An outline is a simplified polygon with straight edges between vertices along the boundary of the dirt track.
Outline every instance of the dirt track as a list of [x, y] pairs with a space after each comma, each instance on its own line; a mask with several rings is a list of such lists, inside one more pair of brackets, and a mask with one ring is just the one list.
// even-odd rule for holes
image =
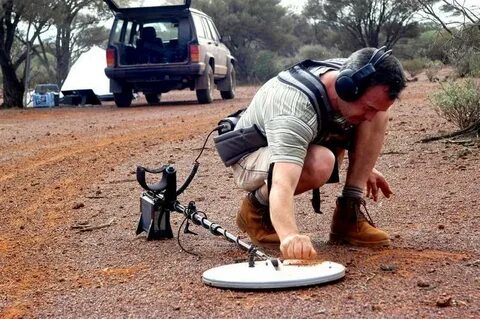
[[[425, 93], [433, 91], [439, 85], [420, 81], [411, 84], [399, 102], [394, 106], [389, 133], [378, 167], [388, 178], [396, 194], [392, 199], [369, 204], [369, 211], [375, 221], [392, 235], [394, 242], [391, 249], [372, 249], [330, 245], [326, 243], [334, 201], [340, 185], [326, 187], [322, 190], [324, 215], [315, 215], [309, 205], [309, 194], [300, 196], [296, 202], [298, 219], [301, 229], [312, 236], [321, 258], [343, 263], [348, 269], [345, 279], [335, 284], [292, 291], [262, 292], [258, 293], [221, 290], [202, 285], [200, 276], [205, 269], [246, 258], [245, 254], [229, 243], [193, 226], [199, 236], [181, 235], [183, 246], [201, 255], [197, 258], [181, 251], [176, 240], [147, 242], [144, 236], [134, 236], [138, 218], [138, 198], [141, 190], [135, 179], [136, 164], [155, 168], [170, 162], [177, 167], [180, 181], [187, 175], [205, 137], [222, 116], [247, 105], [255, 91], [253, 87], [240, 87], [239, 97], [233, 101], [221, 101], [218, 96], [213, 104], [204, 107], [196, 104], [194, 93], [182, 92], [167, 94], [160, 106], [150, 107], [135, 101], [136, 108], [118, 109], [110, 104], [99, 107], [15, 110], [0, 110], [0, 318], [151, 318], [155, 317], [200, 318], [224, 317], [229, 318], [329, 318], [334, 317], [377, 318], [480, 318], [480, 201], [479, 144], [467, 147], [460, 144], [439, 142], [427, 144], [416, 143], [423, 137], [454, 129], [452, 125], [439, 117], [428, 104]], [[194, 200], [210, 219], [237, 233], [233, 218], [243, 193], [234, 187], [230, 172], [220, 163], [210, 141], [201, 159], [200, 171], [191, 186], [179, 199], [183, 202]], [[72, 226], [110, 223], [110, 227], [82, 232]], [[175, 215], [171, 218], [175, 236], [182, 218]], [[439, 305], [450, 298], [445, 307]]]

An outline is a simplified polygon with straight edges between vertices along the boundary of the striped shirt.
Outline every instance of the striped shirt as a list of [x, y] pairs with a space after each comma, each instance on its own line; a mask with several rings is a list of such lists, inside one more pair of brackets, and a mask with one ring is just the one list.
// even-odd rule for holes
[[[256, 94], [245, 112], [241, 117], [235, 129], [252, 127], [255, 123], [267, 138], [269, 150], [271, 155], [270, 162], [284, 162], [293, 163], [303, 166], [304, 159], [306, 155], [308, 147], [316, 137], [320, 124], [317, 120], [317, 115], [307, 96], [301, 91], [291, 86], [280, 81], [275, 77], [263, 85]], [[318, 77], [327, 72], [334, 69], [329, 67], [314, 67], [309, 70]], [[345, 60], [336, 60], [336, 61], [342, 62]]]

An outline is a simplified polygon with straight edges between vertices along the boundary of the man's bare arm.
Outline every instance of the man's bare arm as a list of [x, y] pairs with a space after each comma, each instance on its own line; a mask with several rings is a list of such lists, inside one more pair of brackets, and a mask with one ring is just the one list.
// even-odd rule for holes
[[299, 233], [295, 218], [294, 209], [294, 194], [302, 171], [302, 167], [296, 164], [290, 163], [276, 163], [273, 171], [271, 192], [269, 200], [270, 202], [270, 214], [273, 225], [280, 239], [281, 243], [280, 250], [285, 258], [307, 259], [315, 257], [316, 253], [308, 236], [302, 235]]

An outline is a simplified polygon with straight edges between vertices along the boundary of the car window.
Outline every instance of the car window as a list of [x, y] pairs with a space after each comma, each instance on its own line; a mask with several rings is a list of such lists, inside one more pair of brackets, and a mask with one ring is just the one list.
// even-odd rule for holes
[[210, 23], [212, 27], [212, 29], [216, 36], [219, 42], [221, 40], [221, 36], [218, 30], [213, 22], [213, 21], [210, 20]]
[[156, 34], [156, 38], [160, 38], [163, 42], [169, 41], [173, 39], [178, 39], [179, 35], [179, 22], [176, 20], [170, 20], [166, 21], [160, 21], [149, 23], [143, 24], [143, 28], [149, 27], [153, 27], [155, 30]]
[[193, 15], [193, 18], [196, 31], [198, 37], [205, 38], [206, 38], [205, 30], [204, 29], [203, 25], [201, 21], [201, 18], [197, 15]]
[[202, 19], [202, 24], [204, 27], [206, 35], [206, 38], [213, 40], [214, 40], [214, 39], [211, 32], [210, 28], [209, 28], [207, 19], [204, 17], [200, 18]]
[[127, 44], [127, 45], [131, 43], [132, 29], [133, 24], [130, 20], [127, 24], [127, 26], [125, 32], [124, 43]]
[[120, 42], [121, 32], [124, 20], [116, 20], [112, 29], [111, 38], [111, 42], [114, 43], [118, 43]]
[[219, 41], [219, 37], [215, 28], [214, 27], [213, 22], [211, 20], [207, 20], [207, 23], [210, 30], [212, 36], [212, 40], [219, 42], [217, 41]]

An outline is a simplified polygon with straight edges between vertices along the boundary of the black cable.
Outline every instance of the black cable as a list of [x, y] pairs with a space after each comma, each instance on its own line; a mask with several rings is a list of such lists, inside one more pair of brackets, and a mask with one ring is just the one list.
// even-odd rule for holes
[[[188, 254], [195, 256], [199, 259], [201, 258], [201, 256], [194, 252], [190, 251], [183, 247], [180, 240], [180, 235], [181, 235], [180, 231], [185, 223], [187, 221], [191, 219], [187, 217], [185, 217], [182, 222], [178, 229], [177, 234], [177, 242], [181, 249], [183, 251]], [[203, 218], [208, 219], [206, 213], [202, 211], [197, 211], [197, 214], [199, 214], [203, 215]], [[186, 228], [188, 224], [184, 227]]]
[[218, 129], [222, 128], [222, 126], [218, 126], [212, 130], [207, 136], [201, 149], [199, 154], [195, 160], [194, 163], [198, 163], [198, 160], [201, 156], [203, 152], [204, 151], [209, 138], [213, 132], [218, 131]]
[[[219, 125], [209, 132], [198, 155], [194, 161], [194, 169], [196, 174], [196, 167], [198, 168], [199, 163], [198, 161], [202, 154], [205, 149], [208, 140], [213, 132], [217, 131], [223, 127], [223, 126]], [[190, 218], [186, 217], [185, 217], [182, 222], [178, 229], [177, 234], [177, 241], [182, 251], [189, 254], [198, 257], [196, 258], [200, 258], [201, 257], [197, 254], [193, 252], [188, 250], [182, 246], [180, 239], [180, 231], [185, 223]], [[181, 188], [180, 187], [181, 191], [177, 191], [177, 195], [178, 195], [184, 191], [186, 187], [191, 181], [193, 178], [193, 176], [191, 176], [190, 180], [184, 184]], [[197, 213], [202, 214], [207, 219], [207, 215], [203, 212], [201, 211], [197, 211]], [[188, 227], [188, 221], [186, 227], [184, 228]]]
[[185, 217], [182, 222], [178, 229], [177, 236], [177, 240], [179, 247], [180, 245], [181, 250], [188, 254], [195, 256], [198, 258], [200, 258], [201, 257], [197, 254], [191, 251], [189, 251], [182, 246], [180, 239], [180, 231], [183, 226], [188, 219], [189, 218]]
[[200, 164], [198, 161], [204, 151], [209, 138], [213, 132], [222, 128], [223, 126], [219, 125], [208, 134], [202, 147], [198, 156], [197, 157], [194, 161], [193, 167], [189, 175], [182, 186], [178, 189], [176, 190], [176, 194], [177, 196], [183, 193], [190, 184], [195, 176], [198, 170]]

